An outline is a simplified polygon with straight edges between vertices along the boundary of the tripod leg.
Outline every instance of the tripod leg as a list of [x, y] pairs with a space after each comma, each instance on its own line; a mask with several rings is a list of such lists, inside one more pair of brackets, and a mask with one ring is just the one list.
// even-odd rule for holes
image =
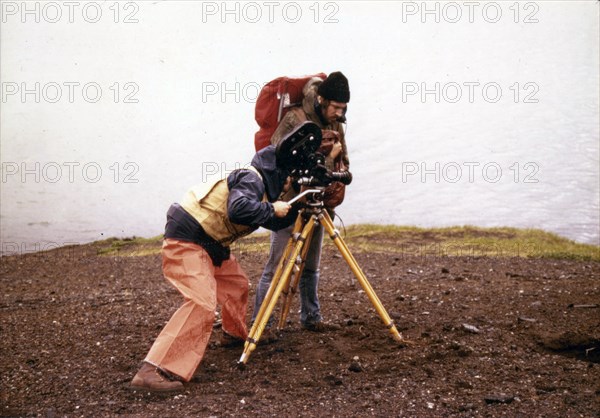
[[381, 319], [389, 330], [395, 340], [399, 342], [406, 342], [398, 331], [395, 325], [370, 284], [365, 275], [343, 240], [339, 235], [339, 232], [334, 227], [332, 220], [327, 212], [323, 211], [319, 218], [321, 223], [324, 227], [339, 250], [366, 293]]
[[256, 314], [254, 322], [249, 332], [248, 337], [250, 339], [256, 339], [255, 335], [259, 325], [263, 322], [268, 323], [269, 316], [267, 316], [266, 321], [263, 321], [264, 317], [264, 313], [267, 306], [273, 295], [275, 289], [282, 275], [285, 262], [289, 257], [294, 246], [294, 237], [301, 232], [304, 226], [304, 222], [301, 216], [298, 216], [292, 232], [291, 236], [286, 245], [286, 247], [278, 263], [278, 266], [271, 280], [271, 283], [269, 287], [257, 314]]
[[291, 274], [297, 258], [300, 253], [305, 242], [308, 236], [313, 230], [315, 222], [315, 217], [311, 216], [307, 223], [304, 227], [300, 236], [295, 244], [290, 258], [285, 265], [285, 267], [270, 298], [263, 301], [263, 305], [266, 305], [264, 311], [261, 310], [263, 314], [260, 321], [257, 318], [253, 327], [254, 332], [252, 338], [249, 336], [245, 343], [243, 352], [238, 363], [246, 363], [250, 355], [255, 348], [265, 327], [279, 297], [286, 284], [290, 280]]
[[288, 282], [288, 286], [286, 288], [283, 292], [284, 297], [281, 312], [280, 319], [278, 324], [278, 328], [281, 329], [285, 326], [285, 322], [289, 313], [291, 303], [293, 296], [296, 292], [300, 279], [304, 269], [306, 258], [310, 245], [314, 229], [313, 229], [307, 238], [302, 250], [300, 262], [297, 270], [294, 276], [293, 281]]

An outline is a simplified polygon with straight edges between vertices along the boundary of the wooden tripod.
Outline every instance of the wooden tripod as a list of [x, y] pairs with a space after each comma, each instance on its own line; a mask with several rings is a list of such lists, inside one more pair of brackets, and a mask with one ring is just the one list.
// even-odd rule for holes
[[[250, 355], [255, 349], [279, 298], [283, 294], [285, 298], [278, 327], [282, 328], [285, 324], [292, 296], [290, 288], [295, 289], [300, 277], [314, 228], [317, 222], [323, 226], [358, 280], [381, 319], [395, 340], [399, 342], [409, 342], [404, 340], [355, 259], [335, 228], [332, 220], [322, 202], [322, 190], [314, 190], [313, 198], [309, 202], [307, 208], [302, 209], [296, 221], [292, 234], [277, 268], [267, 293], [254, 322], [244, 346], [244, 350], [238, 362], [240, 364], [246, 364]], [[294, 282], [291, 286], [292, 272], [295, 273]]]

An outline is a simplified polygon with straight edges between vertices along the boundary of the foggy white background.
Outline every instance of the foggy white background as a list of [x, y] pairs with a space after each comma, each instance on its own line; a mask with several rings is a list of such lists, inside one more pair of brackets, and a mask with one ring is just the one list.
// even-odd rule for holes
[[277, 76], [342, 71], [349, 79], [351, 94], [348, 113], [347, 140], [354, 179], [338, 212], [346, 225], [365, 222], [424, 226], [474, 225], [541, 228], [581, 242], [599, 244], [599, 2], [589, 1], [483, 2], [207, 2], [176, 1], [20, 2], [2, 1], [2, 22], [0, 31], [1, 119], [1, 228], [3, 253], [28, 251], [116, 236], [154, 236], [163, 232], [166, 209], [193, 184], [212, 179], [250, 161], [254, 152], [254, 102], [260, 86]]

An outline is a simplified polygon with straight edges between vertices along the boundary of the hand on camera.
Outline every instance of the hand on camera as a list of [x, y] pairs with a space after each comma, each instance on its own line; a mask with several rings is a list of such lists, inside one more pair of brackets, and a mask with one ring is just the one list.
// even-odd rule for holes
[[342, 151], [342, 146], [341, 142], [335, 142], [333, 145], [332, 149], [329, 154], [329, 157], [333, 160], [334, 160], [339, 156]]

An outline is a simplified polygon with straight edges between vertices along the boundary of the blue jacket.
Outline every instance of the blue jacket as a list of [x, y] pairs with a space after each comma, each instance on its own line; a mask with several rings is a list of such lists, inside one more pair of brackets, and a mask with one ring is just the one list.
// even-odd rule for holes
[[[292, 210], [286, 218], [277, 218], [274, 213], [272, 202], [276, 201], [282, 191], [288, 174], [276, 164], [275, 146], [271, 145], [258, 152], [250, 164], [261, 173], [262, 178], [250, 170], [235, 170], [226, 178], [229, 191], [227, 210], [229, 218], [233, 223], [250, 226], [255, 228], [262, 227], [272, 230], [278, 230], [286, 227], [294, 222], [297, 212]], [[164, 237], [193, 242], [201, 246], [206, 250], [215, 266], [220, 266], [230, 255], [229, 247], [225, 247], [208, 235], [195, 218], [185, 211], [179, 204], [175, 203], [169, 208]], [[263, 197], [266, 193], [268, 201], [263, 203]]]
[[[229, 190], [228, 205], [228, 216], [231, 221], [238, 224], [252, 226], [257, 228], [261, 226], [271, 230], [278, 230], [289, 226], [295, 218], [289, 219], [291, 216], [280, 218], [275, 217], [272, 202], [276, 201], [282, 192], [288, 173], [276, 165], [275, 146], [271, 145], [257, 152], [250, 164], [262, 174], [262, 180], [255, 172], [248, 170], [237, 170], [228, 175], [227, 182]], [[265, 192], [267, 196], [268, 202], [262, 202]]]

